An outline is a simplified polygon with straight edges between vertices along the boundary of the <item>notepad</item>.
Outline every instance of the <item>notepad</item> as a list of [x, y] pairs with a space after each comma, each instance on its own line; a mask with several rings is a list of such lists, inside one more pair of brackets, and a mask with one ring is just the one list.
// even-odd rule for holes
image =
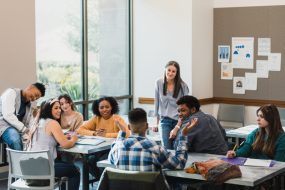
[[92, 138], [94, 139], [86, 138], [88, 139], [78, 139], [78, 142], [77, 140], [76, 144], [87, 145], [94, 145], [94, 146], [102, 143], [106, 141], [102, 139], [96, 139]]
[[272, 166], [272, 160], [267, 160], [255, 159], [247, 158], [246, 162], [243, 164], [246, 166], [257, 166], [268, 167]]
[[241, 157], [229, 158], [223, 157], [220, 159], [226, 162], [234, 165], [238, 165], [243, 166], [245, 162], [247, 159], [248, 158]]

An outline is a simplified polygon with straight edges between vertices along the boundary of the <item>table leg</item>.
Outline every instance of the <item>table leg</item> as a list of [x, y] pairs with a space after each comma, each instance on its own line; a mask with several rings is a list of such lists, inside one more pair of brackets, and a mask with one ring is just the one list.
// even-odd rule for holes
[[83, 179], [83, 190], [89, 190], [89, 170], [88, 159], [88, 155], [84, 155], [86, 154], [82, 155], [83, 159], [82, 173]]

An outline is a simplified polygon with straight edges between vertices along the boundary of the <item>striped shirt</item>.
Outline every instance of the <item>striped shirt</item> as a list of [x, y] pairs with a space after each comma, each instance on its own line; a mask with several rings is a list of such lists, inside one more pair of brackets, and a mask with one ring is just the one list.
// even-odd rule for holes
[[168, 151], [163, 147], [159, 145], [155, 142], [150, 140], [145, 137], [133, 134], [126, 139], [126, 133], [121, 131], [120, 131], [118, 135], [117, 140], [113, 143], [108, 159], [110, 163], [114, 165], [118, 168], [123, 170], [142, 171], [156, 171], [160, 169], [166, 168], [171, 169], [184, 169], [187, 160], [187, 156], [186, 137], [181, 136], [176, 150], [174, 154]]

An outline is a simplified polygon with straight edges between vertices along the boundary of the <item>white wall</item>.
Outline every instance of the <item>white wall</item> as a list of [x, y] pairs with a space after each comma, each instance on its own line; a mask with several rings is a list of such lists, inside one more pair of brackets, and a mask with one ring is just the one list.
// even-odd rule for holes
[[190, 87], [191, 85], [191, 9], [192, 5], [191, 1], [187, 0], [133, 0], [133, 44], [134, 79], [134, 106], [144, 107], [146, 105], [138, 105], [138, 97], [147, 97], [154, 98], [154, 84], [157, 79], [163, 76], [164, 68], [168, 61], [175, 60], [181, 65], [181, 76]]
[[35, 4], [34, 0], [27, 0], [23, 1], [13, 0], [6, 1], [2, 0], [0, 3], [0, 29], [1, 27], [0, 36], [0, 63], [1, 67], [0, 72], [0, 95], [7, 87], [16, 87], [23, 88], [27, 85], [36, 81], [36, 72], [35, 31]]

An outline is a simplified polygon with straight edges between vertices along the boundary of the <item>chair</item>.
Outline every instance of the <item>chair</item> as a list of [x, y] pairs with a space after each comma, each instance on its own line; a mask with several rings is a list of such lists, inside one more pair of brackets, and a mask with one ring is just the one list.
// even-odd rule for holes
[[226, 130], [238, 128], [244, 126], [244, 115], [245, 109], [244, 105], [238, 105], [224, 104], [220, 104], [219, 107], [218, 111], [217, 120], [221, 123], [222, 127], [226, 129]]
[[282, 126], [284, 126], [285, 128], [285, 108], [282, 108], [278, 107], [278, 109], [279, 113]]
[[[54, 173], [54, 162], [51, 156], [50, 151], [46, 150], [40, 151], [20, 151], [14, 150], [7, 148], [9, 166], [8, 189], [29, 189], [33, 190], [34, 189], [41, 190], [39, 189], [50, 190], [61, 186], [62, 180], [55, 182]], [[43, 186], [34, 186], [26, 184], [29, 181], [33, 181], [41, 182]], [[66, 190], [67, 188], [67, 182], [66, 184]]]
[[169, 190], [170, 188], [164, 176], [161, 172], [151, 172], [131, 171], [121, 170], [119, 169], [107, 167], [104, 171], [100, 179], [97, 190], [127, 190], [125, 189], [132, 190]]

